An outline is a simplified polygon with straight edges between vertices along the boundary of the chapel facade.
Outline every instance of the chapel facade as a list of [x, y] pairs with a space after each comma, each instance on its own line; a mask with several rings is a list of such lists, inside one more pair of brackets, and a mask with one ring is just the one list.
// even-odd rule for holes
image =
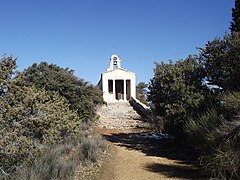
[[115, 54], [111, 56], [109, 63], [109, 68], [105, 72], [101, 74], [101, 78], [98, 84], [100, 87], [103, 93], [103, 97], [104, 101], [109, 102], [126, 101], [130, 100], [131, 97], [136, 98], [136, 74], [130, 71], [126, 70], [121, 67], [121, 62], [120, 58], [116, 55]]

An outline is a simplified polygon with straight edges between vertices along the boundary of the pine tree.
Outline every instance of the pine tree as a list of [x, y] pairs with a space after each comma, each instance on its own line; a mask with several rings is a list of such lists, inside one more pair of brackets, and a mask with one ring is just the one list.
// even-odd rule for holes
[[240, 32], [240, 0], [235, 0], [235, 6], [236, 7], [232, 8], [232, 19], [231, 26], [230, 28], [231, 32]]

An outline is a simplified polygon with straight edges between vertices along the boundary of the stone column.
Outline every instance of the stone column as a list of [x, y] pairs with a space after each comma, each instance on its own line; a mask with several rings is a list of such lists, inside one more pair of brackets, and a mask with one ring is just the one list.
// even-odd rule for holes
[[115, 83], [115, 79], [113, 79], [113, 101], [117, 100], [116, 99], [116, 94]]
[[124, 92], [123, 90], [124, 94], [124, 101], [126, 101], [127, 100], [126, 95], [126, 80], [124, 78], [123, 82], [124, 80], [124, 86], [123, 84]]

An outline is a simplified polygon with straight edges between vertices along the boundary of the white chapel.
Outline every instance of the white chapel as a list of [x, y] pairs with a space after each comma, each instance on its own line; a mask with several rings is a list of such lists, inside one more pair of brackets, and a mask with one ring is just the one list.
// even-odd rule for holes
[[109, 62], [109, 68], [105, 72], [101, 74], [101, 78], [98, 84], [100, 87], [103, 93], [103, 97], [104, 101], [108, 102], [127, 101], [131, 98], [131, 97], [136, 98], [136, 74], [132, 72], [126, 70], [121, 67], [121, 62], [120, 58], [116, 55], [112, 55]]

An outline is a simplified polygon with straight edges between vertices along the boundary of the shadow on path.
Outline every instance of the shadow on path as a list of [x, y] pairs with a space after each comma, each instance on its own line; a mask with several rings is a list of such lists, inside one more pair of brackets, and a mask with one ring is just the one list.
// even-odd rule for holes
[[159, 173], [160, 173], [170, 178], [174, 178], [172, 177], [178, 178], [195, 179], [200, 179], [200, 173], [198, 169], [196, 168], [184, 166], [179, 166], [171, 164], [169, 165], [157, 163], [154, 163], [146, 165], [145, 169], [152, 172]]
[[162, 139], [159, 140], [153, 139], [144, 138], [144, 137], [146, 133], [112, 133], [114, 134], [106, 135], [102, 135], [106, 138], [105, 139], [118, 145], [118, 146], [122, 146], [130, 149], [137, 150], [138, 150], [144, 153], [148, 156], [166, 157], [166, 158], [174, 160], [178, 160], [182, 161], [186, 163], [190, 162], [192, 165], [191, 157], [188, 157], [184, 151], [183, 149], [182, 151], [174, 140]]
[[159, 173], [163, 174], [169, 177], [183, 178], [192, 179], [203, 179], [201, 175], [200, 170], [197, 168], [196, 163], [188, 154], [186, 150], [178, 145], [174, 140], [162, 139], [158, 140], [154, 139], [148, 139], [143, 137], [147, 134], [145, 133], [141, 133], [135, 132], [137, 133], [112, 133], [103, 135], [105, 139], [119, 146], [125, 147], [132, 150], [136, 150], [141, 152], [148, 156], [162, 157], [166, 158], [170, 160], [174, 160], [177, 162], [173, 164], [165, 164], [157, 163], [147, 164], [143, 168], [148, 171]]

